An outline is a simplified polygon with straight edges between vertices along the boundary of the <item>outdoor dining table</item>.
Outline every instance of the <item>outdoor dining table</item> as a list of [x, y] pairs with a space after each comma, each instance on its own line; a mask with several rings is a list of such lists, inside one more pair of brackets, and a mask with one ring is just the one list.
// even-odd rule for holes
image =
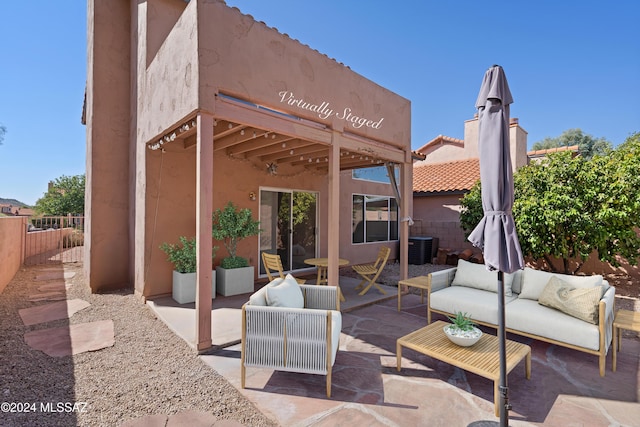
[[[305, 259], [303, 263], [317, 267], [317, 278], [316, 283], [317, 285], [328, 284], [328, 258], [312, 258], [308, 259]], [[344, 266], [349, 264], [349, 260], [338, 258], [338, 266]], [[339, 291], [340, 299], [344, 303], [345, 299], [341, 291]]]

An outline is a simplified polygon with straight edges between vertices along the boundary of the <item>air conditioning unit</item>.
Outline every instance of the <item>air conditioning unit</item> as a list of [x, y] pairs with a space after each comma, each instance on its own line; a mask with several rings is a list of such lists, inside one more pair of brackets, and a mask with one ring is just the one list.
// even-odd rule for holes
[[438, 244], [439, 239], [430, 237], [410, 237], [408, 240], [408, 263], [411, 264], [421, 265], [427, 263], [431, 263], [437, 252]]

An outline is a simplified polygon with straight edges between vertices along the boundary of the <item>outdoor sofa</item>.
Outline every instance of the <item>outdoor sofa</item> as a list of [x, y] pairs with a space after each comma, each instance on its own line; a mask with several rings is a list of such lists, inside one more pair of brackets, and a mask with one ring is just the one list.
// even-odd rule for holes
[[[536, 270], [527, 267], [512, 274], [504, 274], [505, 304], [505, 329], [509, 332], [599, 356], [600, 377], [605, 375], [606, 355], [612, 340], [612, 326], [614, 318], [614, 306], [615, 290], [601, 275], [585, 276], [573, 276]], [[483, 264], [475, 264], [460, 259], [457, 267], [428, 274], [429, 290], [427, 312], [427, 323], [431, 324], [431, 316], [433, 312], [451, 316], [458, 312], [468, 313], [477, 324], [497, 328], [498, 318], [497, 293], [497, 272], [489, 272]]]
[[342, 325], [341, 313], [338, 308], [338, 286], [322, 286], [298, 284], [295, 278], [289, 274], [284, 278], [276, 278], [250, 296], [249, 301], [242, 306], [241, 387], [245, 388], [246, 367], [266, 368], [278, 371], [284, 371], [326, 375], [326, 392], [328, 398], [331, 394], [331, 375], [337, 352]]

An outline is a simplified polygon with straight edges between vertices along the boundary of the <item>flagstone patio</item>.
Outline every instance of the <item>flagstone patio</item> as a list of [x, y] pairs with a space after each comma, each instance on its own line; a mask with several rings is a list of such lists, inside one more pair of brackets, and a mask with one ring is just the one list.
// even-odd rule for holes
[[[223, 376], [265, 414], [283, 426], [389, 425], [406, 426], [464, 426], [481, 421], [497, 422], [493, 409], [493, 385], [491, 381], [409, 350], [404, 350], [401, 373], [396, 370], [396, 339], [426, 325], [426, 306], [420, 303], [420, 296], [411, 294], [403, 297], [403, 310], [399, 313], [393, 287], [384, 297], [372, 289], [367, 300], [352, 293], [352, 279], [341, 277], [341, 287], [350, 305], [346, 310], [343, 303], [343, 325], [340, 348], [333, 371], [332, 398], [325, 397], [325, 376], [271, 371], [266, 369], [248, 368], [245, 390], [240, 387], [239, 306], [248, 299], [248, 295], [233, 297], [235, 301], [218, 296], [215, 301], [212, 331], [216, 345], [223, 346], [225, 338], [230, 346], [213, 350], [200, 356], [207, 365]], [[599, 377], [597, 357], [584, 353], [509, 334], [509, 338], [532, 346], [532, 378], [526, 381], [523, 367], [517, 367], [509, 376], [511, 426], [539, 425], [550, 426], [640, 426], [640, 339], [624, 339], [618, 358], [618, 372], [611, 372], [611, 356], [608, 355], [606, 377]], [[174, 331], [195, 328], [194, 308], [183, 308], [172, 317], [160, 314], [170, 303], [156, 301], [150, 303], [156, 314]], [[236, 308], [217, 312], [216, 305]], [[496, 334], [494, 329], [483, 328], [486, 333]], [[237, 331], [222, 339], [229, 330]]]

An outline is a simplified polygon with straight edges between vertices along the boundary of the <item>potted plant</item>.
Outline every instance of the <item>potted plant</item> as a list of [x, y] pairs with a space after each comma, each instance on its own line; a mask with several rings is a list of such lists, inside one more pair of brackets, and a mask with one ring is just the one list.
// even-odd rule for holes
[[[163, 243], [160, 247], [168, 256], [167, 260], [174, 264], [172, 287], [172, 296], [175, 301], [181, 304], [195, 302], [196, 296], [196, 271], [197, 267], [196, 254], [197, 247], [195, 237], [190, 239], [184, 236], [179, 236], [180, 244]], [[216, 290], [216, 279], [215, 270], [212, 273], [212, 298], [215, 298]], [[212, 251], [212, 260], [218, 248], [213, 246]]]
[[454, 343], [461, 346], [470, 346], [476, 343], [482, 337], [482, 331], [476, 327], [469, 314], [461, 312], [457, 312], [454, 317], [448, 317], [452, 323], [443, 328], [446, 336]]
[[253, 219], [251, 209], [238, 209], [231, 201], [222, 209], [218, 209], [213, 213], [212, 228], [212, 235], [214, 239], [222, 241], [229, 255], [222, 259], [220, 266], [216, 270], [218, 291], [222, 296], [227, 296], [254, 292], [254, 267], [249, 265], [248, 260], [237, 255], [237, 245], [239, 241], [245, 238], [256, 235], [260, 232], [259, 221]]

